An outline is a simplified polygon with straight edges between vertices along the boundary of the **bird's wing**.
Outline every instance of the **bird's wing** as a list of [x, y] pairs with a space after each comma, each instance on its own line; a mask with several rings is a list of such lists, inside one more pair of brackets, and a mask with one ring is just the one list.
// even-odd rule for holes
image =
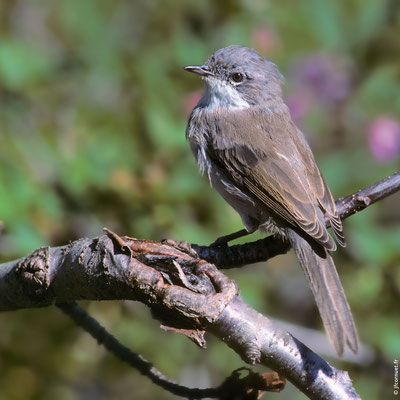
[[[271, 211], [288, 223], [301, 229], [323, 246], [329, 250], [334, 250], [336, 246], [331, 236], [327, 232], [321, 211], [329, 210], [333, 207], [330, 202], [331, 196], [306, 142], [290, 119], [289, 114], [267, 113], [248, 109], [214, 119], [216, 125], [212, 131], [216, 133], [210, 137], [207, 151], [211, 160], [222, 169], [235, 185], [262, 203]], [[296, 143], [301, 140], [300, 147]]]
[[314, 157], [309, 146], [301, 132], [297, 130], [299, 139], [296, 143], [299, 153], [303, 160], [304, 164], [310, 166], [309, 170], [311, 178], [308, 180], [313, 192], [317, 194], [316, 197], [320, 206], [328, 218], [337, 241], [341, 246], [345, 247], [346, 244], [343, 232], [342, 222], [337, 212], [335, 202], [324, 178], [315, 162]]

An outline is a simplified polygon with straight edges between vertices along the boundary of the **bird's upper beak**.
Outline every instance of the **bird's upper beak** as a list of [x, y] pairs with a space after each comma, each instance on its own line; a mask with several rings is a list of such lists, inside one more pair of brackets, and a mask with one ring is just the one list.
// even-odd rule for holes
[[203, 65], [199, 66], [194, 65], [192, 66], [186, 66], [184, 69], [187, 71], [195, 73], [202, 76], [213, 76], [214, 74], [212, 73], [207, 65]]

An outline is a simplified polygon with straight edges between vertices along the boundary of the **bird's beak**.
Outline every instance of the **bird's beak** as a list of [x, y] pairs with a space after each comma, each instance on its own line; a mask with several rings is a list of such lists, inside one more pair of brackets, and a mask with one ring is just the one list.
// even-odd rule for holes
[[193, 65], [195, 66], [186, 66], [184, 69], [187, 71], [195, 73], [202, 76], [213, 76], [213, 73], [212, 73], [207, 65], [203, 65], [199, 66]]

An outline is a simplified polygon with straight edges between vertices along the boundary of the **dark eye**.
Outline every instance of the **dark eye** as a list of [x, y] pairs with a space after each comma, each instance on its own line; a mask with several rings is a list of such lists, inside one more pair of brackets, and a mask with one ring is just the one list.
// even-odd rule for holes
[[238, 83], [242, 82], [244, 77], [242, 73], [236, 72], [238, 73], [233, 73], [230, 77], [230, 78], [234, 83]]

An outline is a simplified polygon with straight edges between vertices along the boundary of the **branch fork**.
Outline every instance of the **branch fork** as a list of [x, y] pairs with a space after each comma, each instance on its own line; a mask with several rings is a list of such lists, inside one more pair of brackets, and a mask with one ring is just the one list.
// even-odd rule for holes
[[[106, 235], [91, 239], [81, 239], [62, 247], [42, 247], [24, 258], [0, 264], [0, 311], [49, 306], [56, 303], [62, 310], [107, 348], [123, 360], [136, 367], [154, 382], [176, 394], [192, 398], [215, 397], [223, 399], [228, 392], [226, 386], [213, 389], [187, 389], [164, 377], [149, 363], [123, 346], [73, 302], [81, 299], [102, 300], [116, 299], [141, 301], [149, 306], [156, 317], [161, 320], [163, 328], [184, 334], [201, 347], [205, 347], [204, 331], [212, 333], [234, 350], [249, 364], [260, 363], [275, 370], [287, 378], [311, 399], [359, 399], [346, 372], [337, 370], [319, 357], [308, 348], [273, 322], [248, 306], [239, 295], [237, 285], [214, 266], [229, 268], [266, 260], [276, 255], [287, 252], [290, 247], [278, 238], [270, 237], [244, 245], [215, 247], [191, 245], [184, 242], [140, 240], [120, 235], [106, 229]], [[400, 171], [393, 175], [337, 202], [338, 213], [343, 219], [400, 189]], [[279, 377], [278, 387], [283, 382]]]

